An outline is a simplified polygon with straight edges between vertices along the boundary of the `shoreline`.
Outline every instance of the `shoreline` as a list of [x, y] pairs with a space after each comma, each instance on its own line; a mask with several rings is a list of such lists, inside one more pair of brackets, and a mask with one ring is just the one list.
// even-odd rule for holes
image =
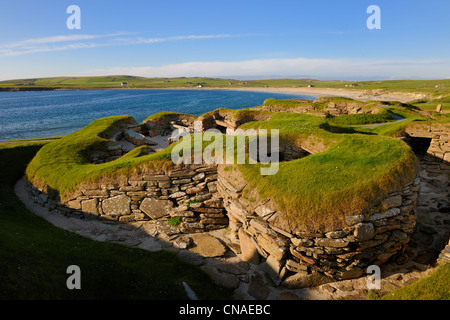
[[[309, 96], [315, 99], [324, 96], [344, 97], [362, 101], [372, 100], [385, 101], [397, 101], [404, 103], [417, 99], [422, 98], [427, 95], [423, 94], [410, 92], [409, 93], [397, 92], [387, 92], [381, 89], [375, 90], [359, 90], [328, 88], [284, 87], [215, 87], [205, 87], [201, 88], [193, 87], [172, 87], [168, 88], [86, 88], [88, 89], [82, 88], [76, 89], [72, 88], [62, 89], [56, 89], [52, 91], [74, 91], [97, 90], [166, 90], [213, 91], [263, 92], [272, 93], [279, 93]], [[6, 140], [4, 141], [0, 141], [0, 143], [17, 143], [17, 140]], [[21, 139], [32, 143], [33, 138], [28, 139]], [[20, 93], [24, 91], [16, 91]], [[44, 140], [48, 138], [40, 138]]]
[[[30, 91], [73, 91], [96, 90], [189, 90], [193, 91], [198, 90], [212, 90], [235, 91], [281, 93], [291, 94], [306, 95], [316, 97], [329, 96], [344, 97], [362, 101], [372, 100], [385, 101], [398, 101], [404, 103], [417, 99], [426, 98], [428, 95], [424, 93], [410, 92], [390, 92], [383, 89], [366, 90], [358, 89], [328, 88], [286, 87], [209, 87], [204, 87], [200, 88], [194, 87], [176, 87], [154, 88], [128, 88], [119, 87], [115, 88], [59, 88], [32, 90]], [[15, 91], [3, 91], [6, 92], [22, 92], [28, 90], [19, 90]]]
[[383, 89], [368, 90], [327, 88], [317, 88], [297, 87], [293, 88], [285, 87], [247, 87], [249, 88], [241, 87], [234, 88], [228, 87], [207, 87], [199, 88], [174, 87], [170, 88], [118, 88], [125, 90], [207, 90], [241, 91], [252, 92], [263, 92], [280, 93], [304, 95], [312, 96], [316, 97], [329, 96], [344, 97], [362, 101], [372, 100], [385, 101], [398, 101], [404, 103], [417, 99], [424, 98], [428, 95], [422, 93], [408, 92], [387, 92]]
[[425, 94], [417, 93], [387, 92], [383, 89], [377, 90], [352, 90], [346, 89], [324, 88], [307, 88], [299, 87], [295, 88], [279, 87], [274, 87], [236, 88], [206, 87], [208, 88], [193, 88], [196, 90], [219, 90], [242, 91], [267, 92], [306, 95], [318, 97], [327, 96], [331, 96], [344, 97], [364, 101], [370, 100], [389, 101], [399, 101], [403, 103], [425, 97]]

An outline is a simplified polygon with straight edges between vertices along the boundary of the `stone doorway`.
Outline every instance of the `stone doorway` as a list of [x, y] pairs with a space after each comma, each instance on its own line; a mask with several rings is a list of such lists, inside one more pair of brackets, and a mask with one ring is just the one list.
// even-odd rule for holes
[[407, 135], [405, 139], [405, 142], [410, 146], [414, 153], [418, 156], [422, 156], [426, 155], [431, 143], [432, 138], [420, 137], [412, 137], [408, 135]]

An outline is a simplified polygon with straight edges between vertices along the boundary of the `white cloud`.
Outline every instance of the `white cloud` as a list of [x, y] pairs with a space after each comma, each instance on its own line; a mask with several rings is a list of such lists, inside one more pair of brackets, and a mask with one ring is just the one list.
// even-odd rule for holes
[[[13, 56], [43, 52], [51, 52], [78, 49], [127, 45], [133, 45], [157, 43], [162, 42], [188, 40], [215, 39], [222, 38], [240, 37], [241, 35], [220, 34], [212, 35], [196, 35], [174, 36], [162, 38], [128, 37], [122, 37], [132, 35], [137, 33], [128, 33], [123, 32], [118, 33], [99, 35], [63, 35], [39, 38], [31, 39], [0, 45], [0, 56]], [[101, 39], [107, 39], [106, 42], [90, 41], [91, 40], [99, 40]], [[60, 44], [67, 42], [75, 42], [77, 41], [86, 41], [69, 44]]]
[[179, 36], [175, 36], [163, 38], [145, 38], [141, 37], [134, 39], [128, 39], [129, 43], [132, 44], [138, 44], [155, 43], [171, 41], [189, 40], [193, 40], [212, 39], [225, 38], [240, 37], [240, 35], [221, 34], [217, 34], [215, 35], [195, 35]]
[[128, 67], [115, 67], [104, 69], [87, 70], [83, 75], [99, 75], [122, 74], [149, 77], [175, 77], [184, 76], [191, 77], [195, 76], [218, 77], [245, 77], [250, 75], [261, 77], [273, 75], [282, 75], [286, 77], [296, 77], [301, 76], [322, 79], [351, 79], [355, 80], [372, 79], [406, 79], [447, 78], [450, 65], [450, 59], [422, 60], [397, 60], [343, 59], [327, 59], [294, 58], [290, 59], [262, 59], [228, 62], [188, 62], [176, 64], [169, 64], [158, 66]]
[[34, 45], [55, 43], [75, 41], [89, 40], [127, 35], [131, 33], [123, 32], [108, 34], [100, 35], [92, 35], [88, 34], [82, 35], [62, 35], [46, 37], [37, 38], [24, 40], [11, 43], [4, 45], [0, 45], [0, 48], [8, 48], [25, 47]]

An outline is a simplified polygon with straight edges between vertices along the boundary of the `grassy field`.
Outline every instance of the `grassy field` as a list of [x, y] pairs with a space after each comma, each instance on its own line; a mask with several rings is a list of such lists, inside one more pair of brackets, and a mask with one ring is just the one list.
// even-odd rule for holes
[[[206, 87], [225, 87], [229, 88], [250, 87], [306, 87], [311, 85], [320, 88], [343, 88], [351, 90], [383, 90], [395, 92], [420, 92], [429, 94], [433, 96], [446, 95], [450, 94], [450, 79], [424, 80], [395, 80], [373, 81], [360, 81], [356, 82], [336, 80], [322, 81], [311, 79], [275, 79], [253, 80], [241, 80], [217, 78], [204, 78], [200, 77], [192, 78], [183, 77], [177, 78], [149, 78], [121, 75], [114, 76], [80, 77], [64, 77], [42, 78], [9, 80], [0, 82], [0, 89], [7, 90], [13, 88], [20, 90], [42, 88], [77, 89], [123, 88], [122, 83], [127, 82], [126, 88], [165, 88], [178, 87], [193, 88], [199, 85]], [[356, 87], [349, 87], [355, 83], [359, 85]]]
[[450, 110], [450, 96], [446, 96], [444, 97], [436, 98], [422, 99], [414, 101], [409, 102], [419, 108], [424, 110], [435, 111], [438, 105], [440, 104], [442, 108], [442, 110]]
[[[167, 251], [153, 252], [128, 248], [120, 245], [97, 242], [57, 228], [41, 218], [28, 211], [14, 194], [13, 187], [16, 182], [23, 174], [28, 163], [45, 142], [0, 145], [0, 164], [2, 169], [0, 173], [0, 299], [150, 299], [154, 300], [187, 299], [182, 283], [187, 282], [201, 299], [231, 299], [231, 291], [214, 284], [208, 276], [197, 267], [183, 262], [172, 253]], [[67, 266], [76, 264], [81, 268], [81, 290], [67, 290], [66, 281], [69, 276], [66, 272]]]

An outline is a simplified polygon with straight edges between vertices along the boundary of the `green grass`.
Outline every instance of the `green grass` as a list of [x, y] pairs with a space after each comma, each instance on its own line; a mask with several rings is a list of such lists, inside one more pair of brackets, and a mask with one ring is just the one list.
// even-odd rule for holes
[[[349, 133], [357, 133], [397, 137], [401, 136], [407, 126], [416, 122], [429, 120], [429, 117], [420, 113], [416, 110], [414, 105], [404, 104], [397, 102], [380, 102], [385, 105], [380, 113], [367, 115], [362, 119], [367, 121], [360, 121], [365, 123], [358, 123], [359, 121], [353, 121], [352, 117], [355, 116], [356, 119], [358, 115], [343, 116], [348, 118], [349, 121], [343, 121], [338, 118], [337, 124], [334, 120], [328, 122], [333, 125], [337, 125], [342, 127]], [[355, 125], [366, 124], [371, 124], [381, 123], [380, 125], [369, 127], [351, 127]], [[393, 121], [392, 114], [406, 119], [402, 121]], [[440, 115], [444, 119], [448, 118], [444, 115]]]
[[329, 116], [328, 119], [330, 124], [335, 125], [342, 126], [355, 125], [359, 125], [379, 123], [383, 123], [393, 121], [392, 114], [388, 110], [382, 109], [378, 113], [374, 114], [364, 114], [366, 113], [344, 115], [338, 116]]
[[334, 230], [345, 225], [345, 216], [355, 214], [374, 206], [389, 192], [410, 180], [415, 176], [417, 164], [415, 156], [407, 145], [401, 141], [388, 137], [353, 134], [332, 134], [322, 129], [325, 120], [311, 115], [299, 114], [278, 114], [269, 121], [248, 123], [241, 127], [248, 128], [278, 128], [280, 132], [280, 139], [296, 140], [301, 144], [305, 141], [319, 141], [328, 149], [323, 152], [311, 155], [301, 159], [281, 163], [277, 174], [269, 176], [259, 175], [259, 166], [246, 164], [238, 166], [250, 188], [255, 188], [263, 199], [273, 199], [281, 212], [285, 213], [292, 227], [314, 231]]
[[275, 107], [288, 110], [292, 108], [294, 108], [313, 105], [313, 102], [311, 101], [299, 99], [288, 99], [284, 100], [272, 98], [271, 98], [264, 100], [263, 106], [270, 107]]
[[190, 117], [197, 118], [197, 116], [184, 114], [182, 113], [167, 111], [162, 111], [155, 114], [151, 115], [142, 122], [144, 123], [150, 121], [160, 121], [164, 119], [169, 119], [176, 116], [186, 116]]
[[[365, 103], [345, 98], [324, 97], [317, 101], [307, 103], [320, 106], [331, 102], [367, 108], [378, 108], [380, 112], [373, 114], [357, 114], [324, 118], [313, 115], [284, 112], [274, 112], [252, 109], [229, 110], [219, 109], [204, 114], [200, 118], [209, 117], [217, 114], [238, 120], [250, 121], [240, 127], [244, 129], [279, 129], [282, 144], [288, 142], [320, 152], [302, 159], [281, 163], [277, 174], [270, 176], [260, 176], [260, 165], [237, 165], [249, 186], [257, 190], [262, 198], [272, 198], [294, 227], [316, 231], [343, 227], [345, 216], [361, 213], [374, 206], [388, 193], [413, 179], [416, 173], [417, 161], [409, 147], [401, 141], [384, 135], [396, 136], [410, 123], [428, 118], [417, 113], [412, 106], [398, 103], [387, 103], [385, 108], [374, 106], [372, 102]], [[104, 146], [107, 142], [108, 133], [119, 126], [132, 121], [130, 116], [119, 116], [96, 120], [89, 126], [57, 141], [47, 144], [31, 162], [26, 171], [29, 180], [64, 198], [79, 184], [93, 182], [103, 179], [115, 179], [120, 174], [140, 173], [157, 169], [167, 169], [173, 166], [170, 155], [174, 144], [164, 151], [148, 155], [141, 155], [141, 149], [137, 148], [119, 159], [105, 164], [95, 165], [88, 162], [89, 150]], [[350, 127], [354, 124], [390, 121], [393, 113], [405, 117], [405, 121], [382, 125], [374, 128], [364, 128]], [[270, 99], [267, 103], [289, 106], [304, 102]], [[174, 114], [162, 112], [148, 118], [161, 119]], [[329, 132], [333, 128], [345, 133], [336, 134]], [[203, 149], [207, 146], [209, 140], [203, 138]]]
[[[297, 99], [279, 100], [281, 99], [266, 99], [262, 105], [255, 108], [264, 109], [277, 110], [281, 112], [301, 112], [301, 110], [307, 111], [310, 113], [325, 113], [328, 121], [331, 125], [340, 126], [358, 125], [388, 122], [394, 120], [392, 117], [391, 111], [386, 108], [380, 107], [377, 105], [384, 104], [387, 106], [397, 106], [397, 103], [368, 101], [369, 102], [364, 102], [342, 97], [320, 97], [313, 101]], [[338, 116], [333, 116], [327, 112], [327, 108], [330, 107], [330, 104], [334, 104], [337, 108], [345, 108], [349, 110], [356, 107], [360, 109], [360, 113], [354, 114], [346, 114]], [[406, 107], [400, 106], [398, 108], [404, 108]], [[361, 113], [361, 111], [366, 111], [365, 113]], [[375, 113], [372, 111], [378, 111]]]
[[[311, 79], [274, 79], [252, 80], [242, 80], [215, 78], [196, 77], [192, 78], [181, 77], [177, 78], [150, 78], [122, 75], [114, 75], [110, 76], [82, 77], [62, 77], [21, 79], [4, 81], [0, 81], [0, 90], [8, 90], [12, 88], [18, 90], [24, 90], [28, 89], [33, 90], [49, 88], [56, 89], [100, 89], [123, 88], [120, 83], [127, 82], [129, 88], [194, 88], [201, 83], [204, 87], [243, 88], [280, 87], [306, 87], [309, 85], [313, 85], [318, 88], [339, 88], [349, 90], [384, 90], [387, 92], [413, 92], [424, 93], [432, 97], [436, 97], [450, 94], [450, 79], [422, 80], [394, 80], [372, 81], [363, 81], [357, 82], [359, 87], [344, 87], [355, 82], [338, 80], [322, 81]], [[436, 85], [443, 85], [445, 88], [436, 88]]]
[[382, 296], [376, 294], [372, 294], [367, 298], [375, 300], [450, 300], [450, 264], [442, 264], [432, 274], [410, 285], [397, 289], [386, 295]]
[[[281, 142], [289, 141], [299, 146], [307, 144], [321, 152], [299, 160], [281, 163], [278, 173], [272, 176], [260, 176], [260, 165], [238, 165], [246, 181], [264, 197], [273, 199], [292, 224], [300, 228], [317, 230], [334, 229], [343, 225], [345, 216], [362, 212], [382, 199], [387, 193], [414, 178], [416, 167], [416, 158], [410, 149], [404, 142], [387, 137], [349, 134], [334, 134], [326, 130], [330, 126], [326, 119], [314, 115], [291, 113], [278, 113], [248, 109], [234, 110], [220, 109], [202, 116], [208, 116], [215, 112], [226, 113], [234, 119], [251, 121], [240, 127], [244, 129], [279, 129]], [[117, 160], [102, 164], [90, 164], [87, 155], [91, 149], [101, 148], [109, 141], [105, 138], [116, 128], [133, 120], [130, 116], [116, 116], [97, 120], [85, 128], [44, 146], [31, 162], [26, 171], [29, 180], [47, 190], [49, 194], [66, 198], [79, 184], [94, 182], [104, 179], [115, 180], [119, 175], [123, 175], [171, 168], [173, 164], [170, 156], [174, 143], [166, 150], [149, 155], [140, 155], [141, 148], [137, 148]], [[210, 140], [203, 139], [203, 149], [208, 145]]]
[[[42, 88], [67, 89], [108, 89], [131, 88], [173, 88], [177, 87], [190, 88], [194, 88], [200, 83], [205, 86], [229, 86], [228, 84], [231, 80], [226, 79], [206, 78], [199, 77], [191, 78], [149, 78], [121, 75], [114, 76], [77, 77], [58, 77], [46, 78], [24, 79], [5, 81], [0, 82], [0, 87], [7, 88], [25, 89]], [[127, 81], [127, 86], [125, 87], [120, 84]]]
[[448, 111], [450, 110], [450, 95], [449, 97], [448, 95], [440, 98], [428, 98], [411, 101], [410, 103], [419, 108], [424, 110], [431, 111], [436, 111], [437, 106], [440, 104], [441, 106], [441, 110]]
[[46, 144], [38, 153], [27, 168], [26, 172], [28, 179], [37, 185], [48, 187], [49, 190], [54, 190], [63, 197], [74, 190], [75, 186], [83, 182], [87, 183], [97, 181], [102, 178], [110, 178], [114, 179], [117, 175], [126, 174], [133, 170], [137, 171], [146, 169], [138, 165], [153, 165], [161, 168], [173, 166], [170, 160], [170, 148], [158, 153], [145, 156], [141, 156], [142, 147], [138, 147], [117, 160], [103, 164], [97, 165], [90, 163], [88, 157], [90, 150], [105, 148], [108, 141], [107, 137], [111, 135], [115, 128], [134, 122], [134, 119], [129, 116], [115, 116], [96, 120], [83, 129], [75, 132], [56, 141]]
[[168, 224], [175, 227], [179, 226], [182, 222], [182, 218], [180, 217], [175, 217], [173, 218], [168, 218], [167, 220]]
[[[0, 173], [0, 299], [152, 299], [156, 300], [177, 299], [188, 299], [181, 282], [186, 281], [201, 299], [232, 299], [230, 290], [215, 285], [208, 276], [197, 267], [183, 262], [172, 253], [167, 251], [153, 252], [129, 248], [116, 244], [97, 242], [57, 228], [41, 218], [29, 212], [15, 195], [13, 189], [15, 182], [22, 176], [27, 164], [45, 142], [5, 144], [0, 145], [0, 165], [2, 169]], [[66, 272], [68, 265], [78, 265], [81, 269], [81, 290], [67, 290], [66, 281], [69, 276]]]

